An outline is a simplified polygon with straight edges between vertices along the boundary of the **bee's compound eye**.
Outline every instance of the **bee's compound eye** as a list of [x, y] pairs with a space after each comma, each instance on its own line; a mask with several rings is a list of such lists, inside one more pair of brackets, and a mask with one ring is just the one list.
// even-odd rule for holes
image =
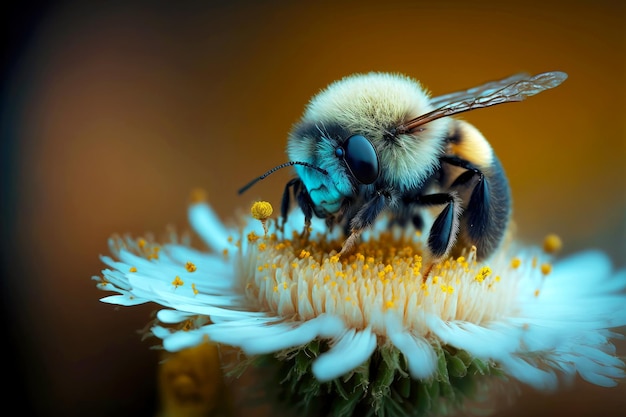
[[[379, 163], [377, 154], [371, 142], [362, 135], [353, 135], [345, 141], [342, 148], [336, 148], [342, 150], [343, 158], [351, 172], [358, 181], [364, 184], [371, 184], [378, 178], [379, 172]], [[338, 155], [336, 150], [337, 157]]]

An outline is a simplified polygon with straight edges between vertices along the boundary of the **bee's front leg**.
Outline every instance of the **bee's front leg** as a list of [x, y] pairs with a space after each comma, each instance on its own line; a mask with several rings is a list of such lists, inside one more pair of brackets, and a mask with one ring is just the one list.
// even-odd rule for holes
[[384, 209], [388, 207], [393, 199], [392, 194], [388, 191], [382, 190], [378, 190], [369, 201], [366, 202], [356, 213], [350, 221], [350, 234], [343, 244], [339, 256], [349, 253], [353, 249], [361, 234], [364, 229], [371, 227], [376, 219]]
[[305, 223], [301, 237], [307, 238], [309, 234], [313, 212], [313, 203], [306, 189], [299, 178], [294, 178], [286, 184], [282, 198], [281, 205], [281, 211], [282, 223], [281, 228], [284, 232], [284, 226], [287, 220], [288, 212], [291, 205], [291, 188], [293, 192], [298, 204], [304, 215]]

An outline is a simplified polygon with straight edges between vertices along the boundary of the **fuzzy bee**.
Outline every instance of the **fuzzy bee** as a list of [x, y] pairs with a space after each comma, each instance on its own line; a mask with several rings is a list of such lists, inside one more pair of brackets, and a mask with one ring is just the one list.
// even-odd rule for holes
[[426, 242], [426, 256], [431, 264], [449, 255], [454, 249], [475, 245], [479, 259], [486, 259], [500, 244], [509, 224], [511, 208], [510, 189], [503, 168], [489, 143], [477, 129], [467, 122], [448, 116], [503, 103], [516, 102], [561, 84], [568, 76], [562, 72], [548, 72], [533, 76], [519, 74], [470, 89], [432, 98], [417, 81], [402, 75], [386, 73], [373, 73], [352, 75], [331, 84], [310, 100], [300, 121], [294, 125], [289, 135], [287, 151], [290, 162], [277, 166], [240, 189], [240, 194], [278, 169], [293, 165], [297, 175], [286, 184], [281, 206], [281, 215], [285, 221], [293, 196], [305, 215], [304, 231], [308, 231], [313, 215], [325, 219], [329, 226], [341, 225], [348, 235], [341, 249], [341, 254], [351, 251], [363, 230], [370, 227], [383, 212], [388, 211], [393, 222], [402, 226], [412, 222], [418, 229], [423, 227], [422, 212], [426, 209], [436, 211]]

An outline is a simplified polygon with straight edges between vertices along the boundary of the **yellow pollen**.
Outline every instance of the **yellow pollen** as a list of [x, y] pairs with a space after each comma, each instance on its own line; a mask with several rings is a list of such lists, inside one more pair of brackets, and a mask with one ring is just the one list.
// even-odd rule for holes
[[129, 272], [137, 272], [137, 268], [133, 266], [134, 267], [130, 267]]
[[147, 241], [146, 243], [145, 239], [139, 239], [137, 243], [139, 247], [139, 248], [143, 248], [146, 245]]
[[223, 249], [222, 253], [223, 253], [224, 258], [227, 258], [228, 257], [228, 253], [229, 253], [228, 249]]
[[454, 287], [450, 286], [452, 285], [447, 285], [443, 284], [445, 285], [441, 285], [441, 290], [446, 293], [452, 294], [454, 291]]
[[268, 231], [267, 220], [271, 216], [273, 209], [270, 203], [263, 201], [259, 201], [254, 203], [251, 209], [251, 213], [253, 217], [261, 222], [263, 227], [265, 236], [267, 236]]
[[186, 271], [187, 270], [189, 272], [195, 272], [196, 270], [197, 269], [195, 264], [189, 261], [185, 264]]
[[208, 200], [206, 191], [200, 188], [193, 189], [190, 195], [190, 202], [193, 204], [202, 203], [207, 201]]
[[511, 266], [513, 269], [517, 269], [521, 264], [521, 260], [518, 258], [514, 258], [511, 262]]
[[191, 285], [193, 293], [194, 293], [196, 296], [199, 292], [196, 287], [195, 283], [192, 283]]
[[537, 288], [534, 292], [534, 296], [537, 297], [539, 296], [540, 292], [539, 288], [538, 290]]
[[543, 275], [547, 275], [551, 273], [552, 268], [551, 264], [547, 263], [545, 263], [541, 265], [541, 271]]
[[260, 243], [258, 246], [259, 251], [263, 251], [266, 250], [267, 246], [265, 243]]
[[478, 282], [483, 282], [492, 272], [490, 267], [486, 266], [485, 266], [480, 269], [480, 270], [474, 279]]
[[257, 201], [252, 205], [251, 209], [251, 213], [254, 218], [261, 221], [267, 220], [273, 213], [273, 209], [272, 205], [268, 202], [264, 201]]
[[562, 242], [559, 236], [555, 234], [550, 234], [545, 237], [543, 244], [543, 249], [545, 253], [552, 254], [558, 252], [562, 247]]
[[383, 231], [372, 240], [364, 239], [358, 243], [354, 252], [339, 256], [336, 251], [343, 241], [320, 234], [312, 238], [302, 238], [298, 232], [292, 239], [290, 232], [287, 239], [279, 233], [275, 239], [262, 238], [266, 248], [263, 252], [253, 249], [242, 253], [242, 286], [249, 301], [261, 309], [284, 318], [305, 321], [326, 313], [342, 318], [348, 327], [358, 329], [369, 327], [379, 336], [385, 336], [385, 312], [391, 308], [406, 328], [427, 338], [429, 331], [423, 320], [424, 314], [433, 314], [445, 320], [459, 320], [482, 324], [511, 313], [515, 306], [516, 280], [511, 280], [511, 285], [475, 285], [475, 280], [485, 280], [496, 273], [483, 263], [476, 263], [476, 251], [466, 250], [458, 257], [442, 261], [431, 275], [426, 275], [422, 264], [423, 242], [409, 233], [401, 237], [391, 231]]
[[256, 242], [259, 238], [259, 236], [253, 231], [247, 235], [247, 237], [249, 242], [251, 243]]
[[177, 275], [173, 281], [172, 280], [172, 285], [174, 285], [176, 287], [182, 286], [184, 283], [180, 277], [178, 276]]
[[181, 324], [181, 330], [186, 331], [188, 331], [194, 329], [195, 327], [192, 320], [190, 319], [188, 320], [187, 320]]

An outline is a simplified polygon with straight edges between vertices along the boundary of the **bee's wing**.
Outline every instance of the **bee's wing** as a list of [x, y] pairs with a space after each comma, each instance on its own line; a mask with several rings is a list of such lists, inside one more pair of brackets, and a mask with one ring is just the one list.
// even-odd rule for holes
[[464, 91], [456, 92], [433, 98], [430, 102], [439, 107], [432, 111], [409, 121], [398, 127], [396, 131], [400, 133], [409, 131], [436, 119], [468, 111], [504, 103], [519, 101], [548, 89], [558, 86], [567, 78], [567, 73], [555, 71], [531, 76], [524, 74], [517, 74], [502, 80], [489, 82], [480, 86]]
[[530, 75], [526, 73], [518, 73], [507, 78], [499, 80], [488, 82], [479, 86], [465, 90], [450, 93], [434, 97], [430, 101], [433, 107], [437, 108], [441, 106], [455, 102], [469, 100], [473, 99], [477, 97], [491, 94], [515, 82], [530, 78]]

